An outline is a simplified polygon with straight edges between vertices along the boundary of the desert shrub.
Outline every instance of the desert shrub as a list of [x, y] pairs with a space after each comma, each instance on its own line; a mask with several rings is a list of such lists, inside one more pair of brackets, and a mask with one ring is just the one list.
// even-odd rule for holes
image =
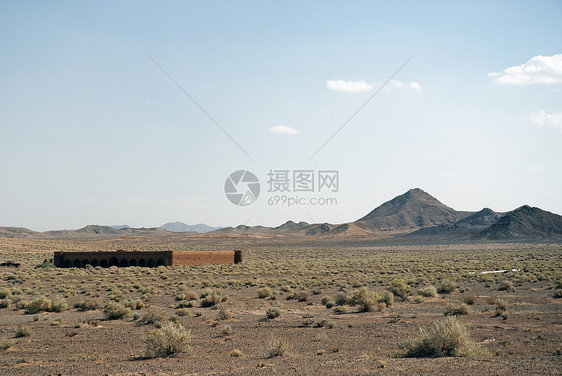
[[326, 305], [329, 302], [333, 302], [333, 300], [329, 295], [328, 297], [327, 295], [322, 297], [320, 302], [321, 302], [322, 305]]
[[420, 329], [419, 334], [400, 345], [405, 349], [405, 357], [430, 357], [453, 356], [472, 356], [485, 355], [487, 351], [471, 339], [469, 330], [459, 321], [454, 317], [449, 317], [442, 321], [433, 325], [430, 329]]
[[166, 320], [167, 315], [165, 311], [152, 308], [153, 309], [150, 309], [142, 315], [139, 321], [140, 324], [151, 324], [158, 328], [162, 327], [162, 326]]
[[279, 307], [271, 307], [267, 309], [266, 314], [267, 319], [273, 319], [279, 317], [281, 313], [281, 311]]
[[444, 313], [445, 316], [454, 316], [467, 315], [471, 313], [471, 309], [470, 308], [467, 304], [463, 303], [458, 304], [450, 303], [449, 303], [446, 308], [445, 312]]
[[179, 308], [175, 310], [175, 314], [178, 316], [192, 316], [192, 314], [190, 310], [186, 308]]
[[221, 330], [221, 334], [224, 336], [228, 336], [232, 334], [232, 327], [229, 325], [225, 325]]
[[87, 299], [89, 300], [82, 300], [78, 303], [75, 304], [74, 307], [81, 311], [95, 310], [98, 308], [98, 304], [96, 300], [92, 299]]
[[221, 305], [218, 310], [218, 320], [226, 320], [232, 317], [231, 313], [226, 306], [222, 305]]
[[48, 298], [44, 296], [40, 296], [40, 297], [34, 299], [29, 303], [25, 306], [25, 313], [28, 314], [34, 314], [43, 311], [48, 311], [50, 310], [51, 302]]
[[282, 356], [286, 354], [288, 349], [288, 345], [287, 344], [284, 340], [277, 338], [272, 337], [270, 341], [268, 349], [267, 354], [266, 354], [268, 358], [273, 358], [278, 356]]
[[4, 287], [0, 288], [0, 299], [5, 299], [11, 297], [12, 293], [11, 293], [10, 289], [6, 288], [7, 287]]
[[359, 305], [360, 309], [360, 312], [371, 312], [376, 310], [381, 311], [387, 306], [382, 301], [382, 296], [375, 291], [369, 290], [365, 287], [362, 287], [354, 292], [349, 301], [350, 305]]
[[512, 282], [508, 280], [503, 280], [505, 281], [501, 281], [499, 286], [498, 289], [500, 291], [515, 291], [515, 288]]
[[14, 340], [10, 339], [0, 339], [0, 350], [6, 350], [14, 346], [15, 346], [16, 342]]
[[476, 303], [477, 299], [478, 298], [474, 296], [464, 297], [464, 302], [469, 305], [474, 305]]
[[562, 298], [562, 289], [559, 289], [555, 290], [555, 291], [553, 295], [554, 298]]
[[495, 311], [495, 315], [498, 316], [502, 315], [507, 309], [508, 307], [508, 303], [505, 301], [501, 299], [495, 299], [496, 308]]
[[204, 307], [211, 307], [216, 305], [226, 300], [226, 296], [222, 296], [221, 297], [220, 292], [212, 292], [212, 293], [205, 295], [201, 302], [201, 306]]
[[324, 328], [324, 327], [329, 328], [331, 329], [335, 327], [335, 323], [333, 321], [329, 321], [325, 319], [322, 320], [315, 323], [315, 327]]
[[177, 308], [192, 308], [194, 306], [192, 301], [184, 300], [180, 301], [179, 301], [176, 307]]
[[235, 349], [236, 350], [232, 350], [232, 352], [230, 354], [231, 357], [241, 357], [243, 354], [241, 350]]
[[23, 325], [19, 325], [16, 330], [15, 337], [17, 338], [30, 336], [32, 333], [31, 329], [28, 327]]
[[348, 299], [346, 293], [339, 291], [341, 292], [336, 293], [334, 300], [336, 306], [342, 306], [346, 304]]
[[380, 303], [383, 303], [387, 306], [385, 307], [389, 307], [393, 306], [395, 301], [393, 292], [388, 291], [384, 291], [382, 294], [382, 295], [379, 300]]
[[135, 299], [135, 300], [128, 299], [128, 300], [124, 302], [124, 306], [131, 309], [132, 310], [141, 310], [145, 305], [143, 301], [139, 299]]
[[449, 294], [455, 290], [458, 287], [457, 282], [451, 279], [445, 279], [440, 282], [438, 290], [439, 293], [448, 294]]
[[395, 295], [398, 299], [402, 301], [406, 300], [411, 293], [411, 289], [409, 285], [407, 285], [405, 281], [401, 279], [396, 279], [392, 281], [391, 282], [387, 289]]
[[262, 299], [266, 298], [271, 297], [273, 293], [270, 287], [262, 287], [257, 290], [258, 298]]
[[345, 314], [349, 312], [349, 310], [347, 306], [336, 306], [333, 308], [333, 312], [336, 314]]
[[413, 297], [412, 302], [412, 303], [416, 304], [420, 304], [425, 302], [425, 297], [424, 297], [421, 295], [417, 295]]
[[131, 314], [131, 310], [123, 305], [114, 301], [109, 301], [104, 308], [105, 319], [109, 320], [113, 320], [122, 319], [127, 317]]
[[159, 357], [167, 357], [186, 352], [190, 350], [191, 337], [191, 333], [180, 324], [170, 322], [155, 332], [147, 335], [145, 339], [146, 356], [150, 358]]
[[310, 295], [306, 292], [299, 292], [297, 295], [297, 299], [299, 302], [303, 302], [308, 300], [309, 296]]
[[50, 312], [60, 312], [64, 311], [68, 309], [68, 304], [64, 298], [58, 297], [56, 297], [52, 299], [49, 309]]
[[0, 308], [8, 308], [10, 304], [10, 300], [8, 299], [0, 299]]
[[419, 289], [418, 294], [424, 297], [436, 297], [437, 295], [437, 291], [435, 287], [431, 285], [424, 288]]

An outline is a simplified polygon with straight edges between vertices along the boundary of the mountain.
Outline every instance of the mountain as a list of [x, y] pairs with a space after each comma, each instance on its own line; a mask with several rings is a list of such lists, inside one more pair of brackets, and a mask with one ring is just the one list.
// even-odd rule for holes
[[472, 214], [452, 224], [446, 224], [438, 226], [423, 228], [405, 235], [401, 238], [414, 239], [435, 239], [467, 239], [475, 236], [481, 231], [498, 221], [502, 214], [496, 212], [488, 208], [484, 208], [478, 212]]
[[534, 207], [525, 205], [521, 207], [505, 214], [496, 222], [479, 233], [481, 237], [494, 240], [512, 239], [516, 240], [521, 239], [562, 238], [562, 216]]
[[441, 225], [452, 224], [466, 217], [473, 213], [467, 212], [459, 212], [443, 204], [432, 196], [417, 187], [391, 200], [384, 203], [369, 213], [365, 216], [354, 222], [359, 226], [365, 229], [379, 231], [414, 230], [418, 228], [438, 226]]
[[294, 222], [290, 220], [285, 223], [284, 224], [277, 227], [273, 228], [273, 230], [298, 230], [303, 229], [309, 226], [309, 224], [305, 222], [302, 221], [298, 223]]
[[163, 229], [172, 232], [192, 232], [205, 233], [217, 230], [221, 227], [212, 227], [205, 224], [190, 225], [180, 222], [169, 222], [159, 227]]
[[17, 227], [0, 227], [0, 237], [9, 238], [27, 238], [34, 237], [40, 234], [41, 233], [37, 232], [25, 228]]
[[112, 225], [108, 227], [110, 227], [114, 229], [127, 229], [132, 228], [128, 225], [124, 224], [125, 225]]

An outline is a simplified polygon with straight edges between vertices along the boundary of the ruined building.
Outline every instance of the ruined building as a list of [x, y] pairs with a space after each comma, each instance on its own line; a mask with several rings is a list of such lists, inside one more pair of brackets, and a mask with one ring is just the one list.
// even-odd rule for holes
[[53, 262], [56, 267], [83, 267], [87, 265], [106, 267], [114, 266], [123, 267], [133, 266], [148, 267], [186, 265], [220, 264], [237, 263], [242, 263], [242, 251], [238, 250], [230, 251], [132, 251], [119, 250], [117, 251], [102, 251], [88, 252], [60, 251], [54, 252]]

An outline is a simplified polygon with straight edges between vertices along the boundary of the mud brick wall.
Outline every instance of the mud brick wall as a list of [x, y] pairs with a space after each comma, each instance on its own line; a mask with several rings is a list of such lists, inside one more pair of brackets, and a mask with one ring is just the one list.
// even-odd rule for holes
[[235, 251], [174, 251], [172, 258], [172, 265], [192, 265], [215, 264], [224, 264], [235, 263]]
[[60, 267], [84, 267], [87, 265], [106, 267], [116, 266], [121, 267], [135, 266], [144, 267], [170, 266], [177, 265], [193, 265], [237, 263], [242, 262], [242, 251], [155, 251], [151, 252], [137, 251], [110, 251], [88, 252], [71, 252], [55, 252], [53, 259], [55, 266]]

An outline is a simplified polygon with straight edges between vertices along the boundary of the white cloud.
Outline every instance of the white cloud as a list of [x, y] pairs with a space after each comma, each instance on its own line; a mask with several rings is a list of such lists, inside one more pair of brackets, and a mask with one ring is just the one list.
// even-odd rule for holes
[[393, 88], [407, 88], [415, 90], [419, 92], [420, 92], [422, 91], [422, 87], [419, 83], [415, 82], [406, 83], [396, 80], [390, 80], [387, 86], [387, 90], [391, 90]]
[[275, 126], [271, 128], [270, 127], [270, 132], [273, 133], [283, 134], [292, 135], [298, 135], [299, 133], [299, 131], [297, 129], [282, 125], [278, 126]]
[[530, 59], [527, 63], [520, 65], [511, 67], [506, 69], [500, 73], [489, 73], [488, 76], [495, 77], [493, 82], [499, 84], [525, 85], [538, 84], [558, 84], [562, 83], [562, 54], [550, 56], [536, 56]]
[[334, 81], [326, 81], [326, 87], [330, 90], [350, 92], [356, 93], [364, 91], [368, 91], [372, 89], [372, 85], [371, 85], [364, 81], [349, 81], [338, 80]]
[[529, 115], [530, 120], [534, 123], [538, 125], [545, 125], [557, 129], [562, 133], [562, 112], [558, 112], [549, 114], [542, 110]]

